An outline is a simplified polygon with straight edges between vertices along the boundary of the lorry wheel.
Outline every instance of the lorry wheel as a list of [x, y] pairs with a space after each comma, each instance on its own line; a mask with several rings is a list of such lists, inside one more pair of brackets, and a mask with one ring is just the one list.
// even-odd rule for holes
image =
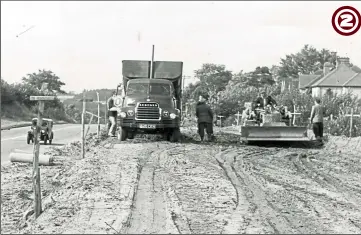
[[171, 137], [171, 133], [170, 132], [167, 132], [163, 133], [163, 139], [167, 141], [170, 141]]
[[170, 141], [173, 142], [179, 142], [180, 140], [181, 134], [179, 129], [177, 128], [175, 129], [173, 129], [170, 136]]
[[130, 139], [134, 139], [135, 137], [135, 132], [128, 132], [127, 138]]
[[125, 141], [127, 138], [127, 130], [125, 128], [121, 127], [120, 126], [118, 133], [118, 140], [123, 141]]

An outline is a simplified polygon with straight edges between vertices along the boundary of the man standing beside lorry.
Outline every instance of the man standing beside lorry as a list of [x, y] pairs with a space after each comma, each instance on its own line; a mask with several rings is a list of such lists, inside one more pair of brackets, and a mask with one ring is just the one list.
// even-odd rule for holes
[[112, 97], [109, 98], [107, 102], [108, 112], [109, 122], [111, 123], [111, 127], [110, 125], [108, 136], [113, 137], [117, 136], [115, 135], [117, 112], [114, 102], [114, 100], [116, 96], [116, 92], [114, 91], [113, 90]]
[[213, 112], [211, 108], [207, 103], [206, 105], [206, 100], [201, 94], [199, 97], [199, 102], [197, 103], [196, 112], [196, 116], [198, 120], [198, 132], [200, 136], [202, 143], [204, 139], [204, 131], [206, 130], [208, 138], [208, 141], [213, 141], [214, 136], [213, 133], [213, 116], [214, 116]]

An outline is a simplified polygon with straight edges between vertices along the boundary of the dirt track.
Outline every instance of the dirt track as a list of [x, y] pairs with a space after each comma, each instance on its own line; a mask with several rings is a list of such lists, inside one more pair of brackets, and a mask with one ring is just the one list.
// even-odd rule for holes
[[[113, 140], [94, 151], [88, 153], [87, 158], [62, 171], [57, 178], [57, 187], [50, 193], [54, 200], [36, 223], [29, 223], [18, 232], [44, 233], [234, 233], [361, 233], [361, 160], [359, 153], [361, 146], [361, 137], [350, 140], [334, 138], [322, 149], [286, 148], [275, 147], [237, 146], [234, 136], [218, 135], [218, 143], [211, 145], [197, 143], [195, 135], [188, 133], [184, 143], [172, 144], [155, 138], [147, 139], [141, 137], [118, 144]], [[12, 225], [1, 231], [14, 231]], [[2, 203], [15, 202], [10, 200]]]

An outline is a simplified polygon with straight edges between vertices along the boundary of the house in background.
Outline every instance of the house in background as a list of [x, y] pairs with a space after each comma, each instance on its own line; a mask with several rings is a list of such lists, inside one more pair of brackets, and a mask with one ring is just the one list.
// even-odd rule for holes
[[328, 62], [324, 63], [324, 68], [321, 74], [303, 75], [299, 75], [298, 88], [302, 91], [311, 91], [313, 97], [319, 97], [324, 95], [329, 90], [336, 94], [345, 94], [351, 92], [355, 95], [361, 98], [361, 74], [359, 70], [356, 66], [351, 67], [349, 58], [345, 57], [338, 57], [336, 67], [334, 69], [332, 64]]
[[311, 90], [312, 96], [317, 97], [323, 96], [329, 90], [336, 94], [344, 94], [350, 92], [356, 96], [361, 97], [361, 73], [356, 72], [350, 65], [350, 61], [348, 57], [343, 57], [337, 58], [336, 68], [333, 69], [332, 63], [326, 62], [324, 65], [323, 73], [319, 75], [299, 75], [299, 89], [304, 91], [307, 90]]

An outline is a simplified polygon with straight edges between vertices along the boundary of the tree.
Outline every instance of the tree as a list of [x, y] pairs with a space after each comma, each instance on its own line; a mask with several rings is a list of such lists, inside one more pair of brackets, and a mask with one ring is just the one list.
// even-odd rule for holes
[[336, 54], [332, 54], [329, 50], [323, 49], [319, 51], [315, 48], [306, 44], [301, 50], [301, 51], [295, 54], [286, 55], [286, 57], [281, 59], [280, 66], [278, 71], [278, 75], [283, 78], [292, 78], [290, 77], [296, 78], [300, 74], [313, 74], [322, 69], [325, 62], [329, 62], [334, 65], [336, 65]]
[[194, 71], [195, 73], [195, 77], [199, 79], [199, 86], [194, 90], [194, 95], [199, 94], [204, 94], [208, 96], [210, 104], [214, 106], [217, 102], [217, 93], [225, 89], [225, 88], [228, 83], [232, 78], [232, 72], [226, 69], [225, 65], [220, 65], [208, 63], [202, 65], [202, 68]]
[[40, 90], [41, 88], [42, 83], [46, 82], [47, 84], [48, 82], [48, 90], [58, 92], [63, 94], [67, 93], [60, 88], [66, 84], [59, 80], [61, 79], [51, 71], [49, 69], [48, 71], [43, 69], [44, 70], [39, 70], [38, 73], [27, 74], [27, 77], [23, 77], [22, 79], [24, 84], [26, 84], [35, 87]]
[[241, 81], [244, 85], [245, 86], [249, 86], [257, 88], [263, 87], [269, 85], [267, 86], [271, 86], [276, 83], [275, 82], [270, 71], [268, 67], [264, 66], [262, 67], [258, 66], [255, 70], [251, 72], [244, 75], [241, 75]]

